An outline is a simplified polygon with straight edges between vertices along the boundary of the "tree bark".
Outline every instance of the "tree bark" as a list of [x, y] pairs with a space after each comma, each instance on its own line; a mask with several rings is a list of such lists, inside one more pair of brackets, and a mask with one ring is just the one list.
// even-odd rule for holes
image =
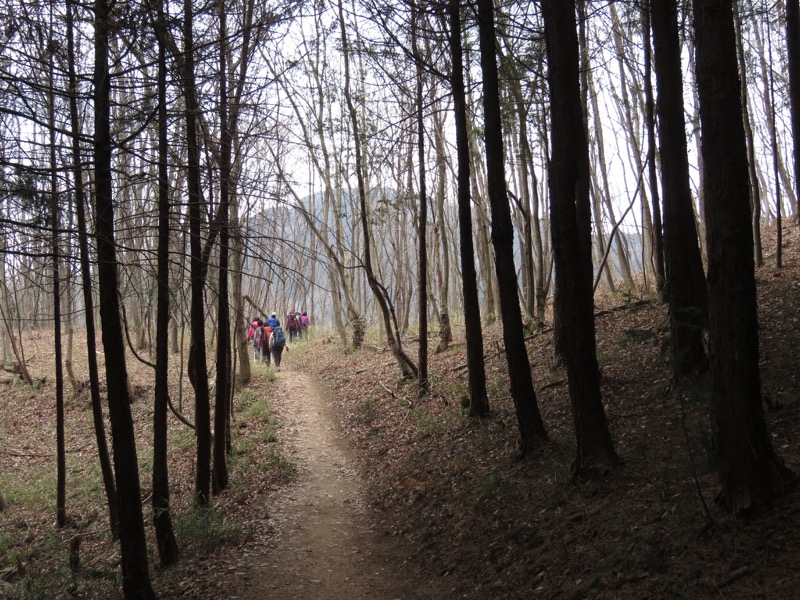
[[[54, 73], [55, 67], [54, 44], [51, 28], [48, 43], [50, 51], [48, 63], [48, 126], [50, 139], [49, 148], [50, 172], [50, 194], [52, 270], [52, 278], [55, 369], [56, 403], [56, 440], [57, 486], [56, 520], [58, 528], [66, 526], [66, 476], [64, 390], [62, 344], [60, 264], [59, 235], [60, 222], [59, 215], [59, 197], [56, 154], [55, 89]], [[50, 19], [53, 18], [51, 5]]]
[[75, 62], [73, 0], [67, 0], [66, 5], [66, 25], [68, 56], [69, 99], [73, 170], [72, 170], [77, 222], [85, 321], [89, 383], [93, 421], [104, 487], [108, 505], [110, 528], [114, 540], [119, 538], [119, 512], [114, 474], [107, 443], [100, 391], [99, 372], [97, 360], [96, 335], [94, 301], [92, 293], [92, 271], [90, 263], [86, 216], [80, 141], [80, 130], [78, 107], [78, 88]]
[[790, 473], [773, 448], [764, 419], [759, 366], [757, 309], [749, 205], [747, 160], [736, 55], [731, 0], [694, 0], [694, 26], [696, 45], [696, 63], [702, 133], [702, 152], [704, 175], [705, 220], [707, 225], [711, 399], [715, 461], [722, 486], [717, 500], [734, 515], [768, 503], [789, 489]]
[[169, 356], [168, 342], [170, 313], [169, 286], [170, 264], [170, 198], [168, 164], [167, 67], [166, 44], [166, 23], [163, 0], [158, 1], [155, 27], [158, 43], [158, 224], [156, 326], [156, 368], [154, 398], [152, 498], [153, 519], [160, 562], [164, 568], [173, 564], [178, 560], [178, 547], [174, 531], [170, 504], [168, 458], [168, 450]]
[[211, 452], [210, 403], [205, 348], [205, 322], [204, 289], [205, 273], [201, 241], [201, 207], [199, 147], [197, 137], [197, 118], [199, 107], [196, 94], [193, 25], [194, 18], [192, 0], [184, 0], [184, 42], [183, 73], [187, 152], [187, 182], [190, 249], [191, 304], [190, 313], [190, 323], [191, 335], [188, 372], [195, 394], [196, 456], [195, 499], [200, 506], [208, 504], [210, 493], [210, 466]]
[[227, 445], [229, 421], [228, 401], [231, 389], [230, 382], [230, 318], [228, 281], [229, 255], [229, 215], [231, 172], [231, 127], [228, 108], [227, 64], [228, 48], [227, 16], [224, 2], [220, 2], [219, 77], [219, 92], [220, 104], [219, 115], [221, 131], [220, 150], [220, 235], [218, 293], [216, 373], [214, 420], [212, 486], [214, 494], [220, 493], [228, 487]]
[[[791, 117], [791, 127], [793, 143], [793, 169], [795, 189], [795, 196], [800, 198], [800, 0], [786, 0], [786, 39], [788, 59], [790, 107]], [[795, 216], [795, 221], [800, 223], [800, 210]]]
[[464, 305], [469, 386], [470, 390], [469, 408], [471, 418], [486, 418], [489, 414], [489, 405], [487, 396], [479, 297], [474, 258], [470, 189], [471, 184], [468, 130], [466, 111], [466, 94], [464, 80], [461, 29], [460, 0], [448, 0], [449, 33], [452, 67], [452, 75], [451, 84], [453, 93], [456, 135], [457, 165], [457, 183], [460, 249], [462, 272], [462, 289]]
[[654, 46], [654, 54], [658, 93], [659, 132], [664, 210], [664, 237], [666, 288], [665, 292], [669, 306], [672, 341], [672, 370], [675, 383], [679, 384], [685, 377], [705, 372], [707, 368], [707, 359], [703, 343], [703, 329], [707, 322], [707, 294], [693, 210], [684, 115], [681, 52], [678, 34], [678, 6], [676, 0], [658, 0], [651, 3]]
[[415, 3], [412, 7], [411, 40], [416, 69], [415, 109], [416, 115], [419, 189], [418, 240], [418, 272], [417, 276], [418, 296], [418, 317], [419, 335], [417, 384], [419, 397], [430, 393], [430, 383], [428, 377], [428, 263], [427, 229], [428, 207], [425, 160], [425, 135], [423, 105], [423, 59], [418, 45], [417, 34], [421, 12]]
[[99, 295], [106, 377], [119, 510], [121, 557], [123, 591], [126, 600], [156, 598], [150, 583], [141, 500], [137, 455], [131, 411], [124, 343], [120, 319], [119, 293], [115, 244], [112, 178], [112, 145], [110, 121], [110, 101], [111, 79], [108, 63], [108, 47], [112, 24], [111, 8], [106, 0], [95, 0], [95, 39], [94, 100], [95, 122], [94, 156], [95, 170], [95, 230], [97, 247]]
[[495, 36], [493, 0], [478, 0], [478, 23], [480, 43], [481, 69], [483, 76], [484, 133], [487, 167], [487, 184], [492, 216], [492, 242], [495, 252], [495, 267], [500, 295], [503, 337], [510, 382], [511, 394], [515, 406], [520, 433], [520, 450], [523, 455], [548, 438], [542, 421], [532, 380], [530, 363], [524, 339], [514, 260], [514, 232], [506, 186], [503, 150], [503, 142]]
[[652, 264], [657, 292], [663, 295], [666, 279], [664, 259], [661, 202], [658, 184], [656, 154], [655, 108], [652, 81], [652, 54], [650, 5], [653, 0], [644, 0], [644, 5], [642, 9], [643, 25], [645, 32], [644, 46], [645, 50], [645, 117], [648, 142], [647, 160], [651, 192], [652, 210], [652, 227], [650, 234], [652, 253]]
[[589, 204], [589, 154], [579, 86], [579, 62], [574, 1], [570, 0], [545, 0], [542, 4], [548, 62], [548, 77], [551, 99], [551, 138], [552, 150], [550, 170], [551, 219], [553, 249], [555, 258], [557, 303], [561, 306], [561, 331], [569, 384], [569, 393], [577, 445], [573, 471], [577, 476], [596, 476], [619, 464], [608, 427], [600, 393], [596, 348], [592, 293], [591, 233], [588, 211], [580, 208]]
[[761, 217], [762, 213], [760, 187], [757, 172], [757, 160], [755, 149], [754, 135], [749, 108], [749, 94], [747, 76], [746, 61], [741, 24], [741, 17], [734, 4], [734, 22], [736, 34], [737, 54], [741, 83], [741, 95], [744, 129], [746, 138], [750, 188], [751, 217], [754, 243], [753, 248], [755, 267], [760, 268], [763, 264], [763, 249], [761, 241]]

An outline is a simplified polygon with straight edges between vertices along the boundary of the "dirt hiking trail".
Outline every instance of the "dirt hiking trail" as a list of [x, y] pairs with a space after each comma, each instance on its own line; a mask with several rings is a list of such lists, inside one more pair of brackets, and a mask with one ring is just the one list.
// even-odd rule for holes
[[301, 599], [340, 600], [344, 599], [399, 600], [448, 597], [447, 593], [435, 592], [435, 585], [412, 574], [403, 554], [392, 538], [371, 528], [371, 516], [365, 502], [363, 485], [348, 448], [336, 431], [336, 417], [316, 381], [296, 368], [284, 364], [275, 386], [276, 397], [270, 399], [270, 405], [282, 423], [279, 435], [284, 444], [284, 452], [298, 468], [296, 483], [268, 496], [264, 507], [276, 534], [263, 554], [252, 557], [250, 572], [239, 572], [229, 598], [241, 600]]

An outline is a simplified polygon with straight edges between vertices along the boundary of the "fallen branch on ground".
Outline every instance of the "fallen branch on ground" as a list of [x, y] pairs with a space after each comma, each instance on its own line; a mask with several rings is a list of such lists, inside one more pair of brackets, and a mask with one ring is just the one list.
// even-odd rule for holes
[[409, 408], [413, 408], [413, 401], [407, 398], [400, 396], [390, 389], [382, 382], [378, 381], [379, 385], [389, 394], [396, 400], [407, 403]]

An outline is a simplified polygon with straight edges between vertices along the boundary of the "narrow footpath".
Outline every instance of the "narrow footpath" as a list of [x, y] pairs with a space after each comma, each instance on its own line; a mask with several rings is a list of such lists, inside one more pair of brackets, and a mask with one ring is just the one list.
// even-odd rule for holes
[[269, 402], [282, 424], [278, 434], [285, 445], [285, 452], [298, 468], [297, 482], [269, 498], [269, 518], [277, 533], [273, 543], [263, 555], [253, 557], [251, 572], [239, 573], [230, 598], [249, 600], [343, 600], [358, 599], [381, 600], [410, 600], [447, 597], [429, 583], [410, 573], [403, 554], [393, 539], [371, 528], [360, 477], [354, 467], [349, 450], [337, 434], [333, 410], [312, 378], [288, 364], [278, 373], [277, 396]]

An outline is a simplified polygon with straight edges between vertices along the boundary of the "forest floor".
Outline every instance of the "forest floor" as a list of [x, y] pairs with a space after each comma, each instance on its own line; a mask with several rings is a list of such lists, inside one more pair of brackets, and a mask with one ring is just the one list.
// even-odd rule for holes
[[[304, 598], [416, 599], [421, 598], [796, 598], [800, 583], [800, 489], [746, 519], [725, 515], [713, 501], [719, 485], [709, 458], [710, 430], [706, 383], [670, 390], [666, 307], [643, 295], [609, 295], [598, 301], [596, 323], [604, 405], [622, 466], [596, 481], [575, 481], [569, 472], [575, 443], [564, 369], [553, 364], [551, 331], [529, 332], [528, 341], [537, 396], [550, 440], [521, 461], [517, 457], [516, 417], [509, 393], [499, 324], [486, 325], [486, 366], [492, 416], [483, 423], [470, 420], [459, 402], [468, 390], [463, 329], [448, 351], [431, 356], [431, 396], [418, 400], [413, 383], [401, 382], [390, 352], [376, 342], [357, 352], [343, 353], [335, 338], [322, 336], [293, 346], [280, 373], [255, 365], [253, 381], [236, 395], [229, 490], [213, 498], [210, 510], [192, 507], [194, 438], [191, 430], [170, 418], [170, 477], [181, 561], [168, 569], [159, 569], [149, 526], [153, 585], [161, 598], [299, 599]], [[42, 330], [25, 339], [29, 367], [38, 385], [0, 384], [0, 485], [8, 504], [0, 519], [0, 598], [120, 598], [118, 546], [109, 537], [86, 393], [68, 396], [67, 405], [68, 528], [55, 529], [54, 413], [51, 338]], [[800, 328], [800, 231], [793, 226], [784, 229], [783, 269], [766, 266], [758, 270], [762, 378], [768, 428], [777, 452], [796, 473], [800, 472], [800, 373], [797, 362]], [[131, 358], [131, 377], [139, 399], [134, 404], [146, 523], [151, 520], [149, 470], [152, 463], [152, 373]], [[191, 418], [190, 396], [186, 385], [173, 388], [173, 402]], [[775, 264], [773, 239], [765, 236], [765, 263]], [[407, 353], [416, 354], [415, 337], [406, 337]], [[177, 359], [172, 382], [181, 379]], [[85, 368], [76, 352], [76, 373]], [[78, 542], [78, 556], [69, 557]]]

